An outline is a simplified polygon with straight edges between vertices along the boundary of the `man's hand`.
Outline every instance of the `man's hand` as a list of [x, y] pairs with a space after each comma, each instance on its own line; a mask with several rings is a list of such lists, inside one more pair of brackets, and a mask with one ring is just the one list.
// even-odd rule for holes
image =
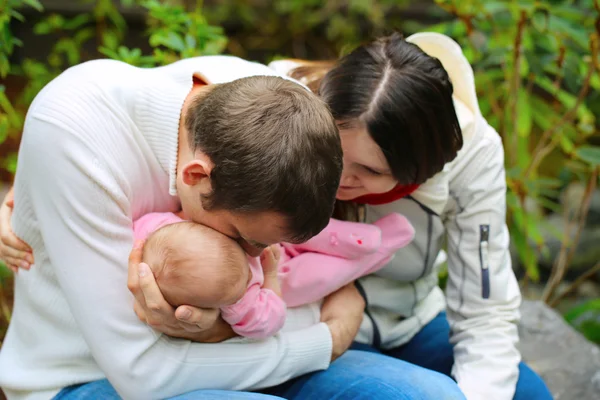
[[332, 339], [332, 362], [342, 355], [351, 345], [359, 329], [362, 322], [365, 305], [365, 301], [352, 282], [325, 298], [321, 311], [321, 321], [326, 323], [331, 331]]
[[141, 321], [146, 323], [155, 329], [169, 336], [191, 340], [197, 342], [212, 343], [219, 342], [236, 336], [230, 326], [222, 320], [218, 309], [200, 309], [189, 306], [180, 306], [175, 310], [164, 298], [157, 285], [153, 275], [148, 265], [142, 263], [143, 242], [137, 242], [130, 254], [128, 272], [128, 287], [135, 297], [134, 310]]

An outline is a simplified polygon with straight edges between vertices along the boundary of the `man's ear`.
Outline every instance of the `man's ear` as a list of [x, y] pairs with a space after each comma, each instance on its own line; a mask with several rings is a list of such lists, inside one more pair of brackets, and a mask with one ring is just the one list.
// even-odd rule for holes
[[208, 80], [203, 74], [199, 72], [195, 72], [193, 75], [193, 78], [194, 84], [201, 85], [209, 85], [210, 83]]
[[203, 154], [196, 154], [196, 158], [190, 161], [183, 166], [181, 171], [183, 183], [188, 186], [195, 187], [201, 191], [201, 193], [210, 193], [211, 189], [210, 174], [212, 170], [213, 166], [212, 162]]

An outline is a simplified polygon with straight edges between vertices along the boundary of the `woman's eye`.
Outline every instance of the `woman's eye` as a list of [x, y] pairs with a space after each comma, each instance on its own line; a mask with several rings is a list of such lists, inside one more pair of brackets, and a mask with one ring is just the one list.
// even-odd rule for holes
[[373, 175], [378, 176], [382, 175], [382, 173], [374, 170], [370, 168], [365, 166], [364, 169], [369, 173]]

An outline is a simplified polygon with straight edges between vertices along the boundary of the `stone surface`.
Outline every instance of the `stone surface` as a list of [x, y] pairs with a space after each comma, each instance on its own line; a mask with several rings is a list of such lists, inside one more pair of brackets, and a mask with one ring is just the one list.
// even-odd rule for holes
[[580, 334], [567, 324], [561, 316], [541, 302], [524, 301], [521, 308], [522, 316], [519, 331], [521, 340], [519, 346], [524, 360], [533, 369], [540, 374], [548, 385], [554, 396], [555, 400], [600, 400], [600, 348], [587, 340]]
[[[600, 246], [597, 245], [600, 243], [600, 225], [591, 224], [588, 218], [588, 222], [583, 230], [574, 256], [568, 272], [572, 278], [579, 275], [595, 265], [600, 259]], [[553, 236], [549, 231], [542, 232], [548, 251], [545, 255], [540, 254], [539, 264], [541, 268], [550, 271], [554, 262], [560, 251], [561, 243], [559, 239]], [[547, 223], [552, 226], [555, 230], [565, 232], [564, 221], [562, 216], [554, 214], [547, 217]], [[573, 229], [573, 238], [575, 233]]]

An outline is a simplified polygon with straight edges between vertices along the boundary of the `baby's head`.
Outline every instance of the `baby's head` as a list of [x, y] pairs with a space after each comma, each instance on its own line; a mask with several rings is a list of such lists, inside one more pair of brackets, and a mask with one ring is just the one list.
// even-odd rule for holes
[[143, 261], [150, 266], [159, 287], [166, 301], [175, 307], [182, 305], [189, 305], [202, 308], [216, 308], [233, 304], [243, 296], [247, 288], [250, 273], [246, 254], [235, 241], [217, 231], [202, 225], [191, 222], [180, 222], [163, 227], [154, 232], [147, 240], [144, 246]]

